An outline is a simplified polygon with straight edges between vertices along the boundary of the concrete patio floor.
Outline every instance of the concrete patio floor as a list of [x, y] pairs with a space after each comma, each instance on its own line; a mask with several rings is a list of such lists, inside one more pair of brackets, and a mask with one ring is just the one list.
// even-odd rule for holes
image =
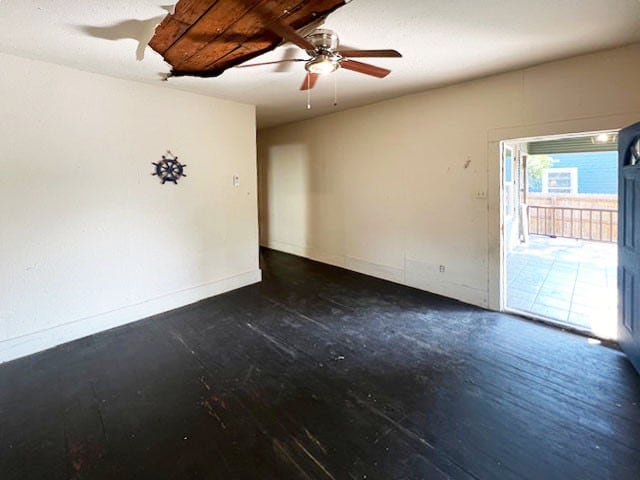
[[517, 246], [507, 256], [507, 305], [509, 309], [530, 313], [589, 331], [602, 338], [616, 339], [617, 305], [617, 245], [610, 243], [588, 242], [579, 240], [531, 235], [528, 243]]

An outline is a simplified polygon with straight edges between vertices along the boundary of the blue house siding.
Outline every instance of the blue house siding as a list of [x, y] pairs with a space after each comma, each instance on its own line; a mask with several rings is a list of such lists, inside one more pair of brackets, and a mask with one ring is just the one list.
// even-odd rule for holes
[[[552, 168], [578, 168], [578, 194], [617, 194], [618, 168], [618, 161], [617, 152], [595, 152], [593, 153], [581, 153], [559, 154], [550, 155], [554, 162]], [[542, 192], [541, 183], [538, 181], [531, 181], [529, 191], [532, 192]]]

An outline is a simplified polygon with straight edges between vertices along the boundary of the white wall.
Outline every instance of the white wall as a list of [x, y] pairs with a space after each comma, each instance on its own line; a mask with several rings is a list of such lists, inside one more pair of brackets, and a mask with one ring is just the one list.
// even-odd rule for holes
[[[640, 44], [583, 56], [447, 87], [293, 124], [258, 131], [260, 195], [261, 243], [272, 248], [293, 253], [491, 308], [499, 308], [500, 250], [499, 140], [616, 128], [640, 119]], [[445, 272], [440, 274], [439, 265], [445, 265]]]
[[[124, 81], [1, 54], [0, 108], [0, 362], [195, 301], [237, 287], [259, 281], [255, 148], [255, 107], [228, 102], [154, 86]], [[187, 176], [178, 185], [160, 184], [150, 163], [159, 159], [170, 148], [187, 166]], [[240, 175], [241, 187], [233, 188], [233, 175]]]

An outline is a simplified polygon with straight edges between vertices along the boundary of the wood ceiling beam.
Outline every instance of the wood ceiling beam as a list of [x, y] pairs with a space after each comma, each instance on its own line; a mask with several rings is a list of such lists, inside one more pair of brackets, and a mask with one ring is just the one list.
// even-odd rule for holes
[[[166, 60], [178, 70], [186, 70], [198, 69], [192, 67], [191, 59], [207, 46], [212, 44], [222, 46], [229, 43], [243, 42], [243, 37], [238, 36], [234, 37], [233, 27], [239, 23], [244, 25], [248, 22], [254, 25], [256, 24], [256, 16], [250, 12], [261, 2], [257, 1], [217, 0], [219, 1], [176, 41], [164, 54]], [[258, 24], [257, 29], [262, 27]], [[281, 0], [283, 3], [288, 0]]]
[[161, 54], [172, 67], [174, 76], [188, 75], [209, 77], [219, 75], [227, 69], [274, 49], [282, 42], [282, 38], [269, 30], [269, 25], [276, 21], [298, 30], [329, 14], [345, 4], [344, 0], [180, 0], [176, 6], [175, 13], [166, 17], [157, 29], [149, 45], [156, 51]]
[[154, 50], [162, 55], [194, 24], [218, 1], [216, 0], [210, 0], [206, 1], [200, 0], [181, 0], [176, 4], [174, 13], [167, 15], [157, 28], [155, 34], [149, 44]]
[[[265, 53], [278, 46], [282, 40], [280, 37], [267, 30], [266, 34], [254, 36], [221, 55], [213, 61], [203, 67], [204, 70], [211, 70], [215, 68], [223, 71], [245, 61]], [[321, 18], [327, 15], [344, 4], [342, 0], [338, 2], [334, 0], [327, 0], [311, 1], [307, 0], [298, 5], [296, 9], [291, 11], [285, 16], [279, 19], [296, 30], [300, 29]], [[339, 2], [338, 6], [334, 5]], [[274, 36], [276, 40], [274, 44]]]

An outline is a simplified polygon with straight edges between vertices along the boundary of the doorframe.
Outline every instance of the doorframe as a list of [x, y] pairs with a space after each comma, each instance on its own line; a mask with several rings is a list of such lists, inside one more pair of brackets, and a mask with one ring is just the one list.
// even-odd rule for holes
[[488, 249], [487, 256], [488, 264], [487, 287], [489, 309], [497, 311], [505, 311], [506, 303], [506, 277], [505, 246], [503, 240], [503, 203], [501, 183], [503, 172], [501, 153], [501, 142], [517, 142], [524, 139], [531, 139], [558, 136], [582, 135], [586, 133], [621, 129], [628, 125], [638, 121], [640, 117], [640, 111], [613, 115], [600, 116], [539, 124], [510, 127], [489, 130], [487, 134], [487, 161], [488, 233]]

